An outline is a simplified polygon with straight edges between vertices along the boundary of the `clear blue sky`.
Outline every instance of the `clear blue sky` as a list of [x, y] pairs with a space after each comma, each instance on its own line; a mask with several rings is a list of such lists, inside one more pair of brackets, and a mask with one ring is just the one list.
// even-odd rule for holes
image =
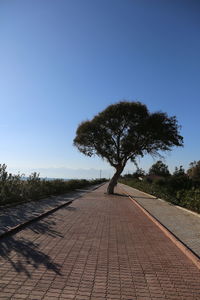
[[[185, 147], [174, 150], [166, 156], [166, 162], [173, 171], [174, 166], [183, 165], [187, 168], [191, 161], [200, 159], [199, 152], [200, 144], [199, 135], [200, 121], [199, 117], [200, 105], [200, 2], [193, 0], [56, 0], [0, 0], [0, 99], [1, 103], [0, 134], [1, 139], [0, 152], [0, 161], [7, 164], [10, 170], [28, 172], [34, 169], [40, 171], [42, 176], [74, 177], [98, 176], [101, 168], [106, 176], [111, 172], [108, 164], [97, 158], [88, 158], [79, 153], [72, 145], [77, 125], [82, 121], [90, 118], [110, 104], [123, 99], [138, 100], [146, 104], [151, 112], [160, 110], [176, 116], [182, 127], [181, 133], [184, 137]], [[140, 160], [140, 166], [147, 169], [154, 162], [150, 157]], [[134, 167], [130, 164], [126, 170], [132, 171]]]

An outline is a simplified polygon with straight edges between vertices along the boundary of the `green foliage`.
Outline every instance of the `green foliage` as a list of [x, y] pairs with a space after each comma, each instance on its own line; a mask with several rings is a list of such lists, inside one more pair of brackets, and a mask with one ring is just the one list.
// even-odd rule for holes
[[190, 163], [190, 167], [187, 172], [188, 176], [192, 179], [196, 181], [199, 181], [200, 183], [200, 161], [195, 161]]
[[165, 184], [167, 185], [169, 190], [173, 192], [174, 191], [181, 190], [185, 189], [183, 190], [191, 189], [193, 185], [192, 181], [185, 175], [181, 175], [177, 176], [178, 175], [174, 175], [167, 179], [167, 180]]
[[126, 174], [121, 177], [123, 178], [136, 178], [143, 177], [145, 175], [145, 171], [143, 169], [139, 168], [137, 168], [137, 169], [134, 173], [130, 174]]
[[174, 146], [183, 146], [183, 139], [179, 132], [179, 127], [177, 123], [176, 117], [170, 117], [165, 113], [160, 112], [150, 113], [145, 105], [139, 102], [132, 102], [124, 101], [109, 106], [103, 111], [97, 115], [90, 121], [86, 121], [80, 124], [76, 132], [76, 136], [74, 140], [74, 144], [78, 149], [79, 151], [88, 156], [97, 155], [106, 160], [117, 170], [110, 182], [108, 189], [108, 193], [113, 193], [114, 187], [128, 160], [130, 160], [134, 162], [137, 156], [143, 156], [146, 154], [157, 155], [159, 151], [169, 151]]
[[120, 182], [128, 185], [155, 196], [166, 200], [176, 205], [182, 206], [192, 210], [200, 213], [200, 185], [197, 189], [191, 179], [186, 176], [185, 174], [177, 176], [176, 174], [166, 178], [154, 179], [141, 181], [137, 179], [121, 179]]
[[175, 176], [181, 176], [186, 175], [185, 170], [184, 171], [183, 166], [178, 167], [180, 168], [176, 167], [175, 166], [175, 170], [173, 174]]
[[136, 156], [142, 156], [147, 153], [154, 155], [157, 151], [162, 150], [166, 151], [171, 149], [172, 146], [182, 146], [183, 142], [183, 138], [179, 135], [178, 130], [179, 128], [175, 117], [168, 117], [167, 114], [159, 112], [157, 113], [150, 113], [145, 105], [139, 102], [130, 102], [124, 101], [110, 106], [96, 116], [90, 121], [86, 121], [80, 124], [77, 130], [74, 144], [80, 151], [86, 155], [91, 156], [95, 154], [103, 158], [107, 159], [110, 164], [114, 167], [118, 166], [119, 164], [123, 165], [130, 159], [135, 159]]
[[170, 173], [168, 169], [168, 166], [161, 161], [160, 160], [158, 161], [154, 164], [151, 167], [149, 171], [149, 175], [154, 175], [161, 176], [165, 177], [170, 175]]
[[182, 206], [200, 213], [200, 161], [190, 163], [190, 167], [186, 173], [182, 166], [176, 167], [174, 173], [170, 176], [166, 176], [168, 173], [168, 167], [159, 160], [156, 164], [152, 165], [149, 173], [155, 175], [160, 175], [160, 177], [153, 176], [149, 177], [144, 177], [142, 181], [141, 181], [136, 178], [129, 178], [125, 177], [121, 178], [121, 182], [153, 195], [157, 197], [162, 198], [174, 204]]
[[47, 180], [41, 179], [37, 173], [32, 173], [25, 181], [22, 175], [14, 175], [7, 173], [6, 168], [7, 168], [5, 164], [0, 165], [0, 205], [9, 205], [15, 203], [24, 202], [33, 200], [37, 200], [48, 196], [53, 195], [63, 194], [69, 191], [74, 190], [78, 188], [82, 188], [89, 185], [101, 183], [106, 181], [106, 179], [87, 180], [83, 179], [79, 180], [70, 180], [66, 181], [61, 179]]

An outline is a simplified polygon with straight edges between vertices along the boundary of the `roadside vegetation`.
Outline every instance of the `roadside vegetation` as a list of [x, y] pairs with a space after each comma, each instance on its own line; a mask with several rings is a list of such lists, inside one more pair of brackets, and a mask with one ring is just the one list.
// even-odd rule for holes
[[182, 166], [176, 167], [174, 173], [170, 174], [168, 167], [161, 161], [157, 161], [149, 170], [149, 171], [146, 175], [143, 170], [139, 169], [133, 174], [127, 174], [121, 177], [120, 182], [150, 194], [168, 201], [176, 205], [178, 205], [200, 213], [200, 161], [195, 161], [191, 163], [189, 168], [186, 172]]
[[56, 195], [63, 194], [67, 192], [72, 191], [76, 189], [86, 187], [86, 186], [98, 184], [106, 181], [106, 179], [98, 179], [90, 180], [82, 179], [78, 180], [78, 179], [69, 180], [57, 179], [51, 180], [41, 179], [37, 173], [32, 173], [29, 177], [25, 178], [23, 174], [15, 175], [7, 172], [7, 166], [4, 164], [0, 164], [0, 206], [10, 205], [12, 204], [34, 200], [38, 200], [52, 195]]

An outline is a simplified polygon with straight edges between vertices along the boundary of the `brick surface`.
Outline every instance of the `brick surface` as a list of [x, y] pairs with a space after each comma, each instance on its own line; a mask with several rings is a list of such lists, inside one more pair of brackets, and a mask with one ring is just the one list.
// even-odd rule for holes
[[94, 186], [90, 186], [83, 189], [77, 189], [73, 192], [69, 192], [65, 194], [57, 196], [53, 196], [43, 199], [23, 203], [9, 207], [0, 206], [0, 236], [7, 232], [8, 232], [20, 224], [27, 222], [59, 206], [77, 198], [82, 196], [85, 193], [96, 188], [98, 185]]
[[138, 190], [123, 184], [120, 184], [120, 186], [152, 215], [162, 223], [166, 227], [177, 237], [182, 241], [195, 253], [200, 257], [200, 215], [181, 208], [161, 199], [157, 199], [154, 197]]
[[56, 299], [103, 300], [107, 299], [142, 300], [149, 299], [153, 300], [168, 299], [200, 299], [200, 272], [192, 262], [167, 238], [157, 226], [146, 217], [140, 209], [126, 197], [118, 195], [109, 195], [104, 194], [107, 185], [105, 185], [75, 201], [69, 206], [61, 209], [42, 220], [35, 223], [14, 235], [0, 240], [0, 299]]

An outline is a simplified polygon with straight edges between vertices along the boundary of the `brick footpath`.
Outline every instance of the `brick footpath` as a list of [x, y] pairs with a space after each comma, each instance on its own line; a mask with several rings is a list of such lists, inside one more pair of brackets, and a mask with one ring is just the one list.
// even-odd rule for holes
[[143, 207], [161, 223], [166, 227], [189, 248], [200, 257], [200, 215], [194, 213], [188, 210], [183, 209], [168, 202], [161, 199], [157, 199], [153, 196], [149, 195], [138, 190], [123, 184], [118, 185], [132, 197]]
[[30, 221], [60, 206], [72, 201], [77, 198], [82, 196], [83, 194], [92, 190], [98, 187], [100, 185], [93, 185], [95, 186], [90, 186], [83, 189], [76, 189], [75, 191], [69, 192], [65, 194], [57, 196], [53, 196], [35, 201], [32, 201], [23, 203], [9, 207], [5, 208], [6, 207], [0, 207], [0, 237], [5, 233], [10, 232], [14, 228], [22, 224]]
[[0, 299], [40, 299], [51, 300], [55, 299], [104, 300], [145, 300], [150, 299], [154, 300], [169, 299], [200, 299], [200, 272], [197, 268], [162, 232], [156, 225], [147, 218], [139, 208], [126, 197], [117, 195], [113, 196], [104, 194], [107, 185], [105, 185], [90, 193], [86, 194], [81, 198], [75, 201], [69, 206], [61, 209], [12, 236], [0, 240]]

